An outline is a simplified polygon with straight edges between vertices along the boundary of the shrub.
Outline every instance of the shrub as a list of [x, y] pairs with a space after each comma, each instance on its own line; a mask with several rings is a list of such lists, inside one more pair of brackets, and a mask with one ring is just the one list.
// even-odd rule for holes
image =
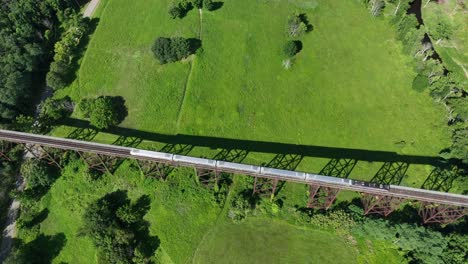
[[294, 14], [288, 18], [287, 31], [288, 36], [293, 37], [297, 37], [301, 36], [308, 31], [309, 26], [305, 17], [305, 15], [298, 14]]
[[232, 200], [231, 207], [228, 213], [228, 217], [235, 222], [242, 222], [247, 216], [250, 212], [251, 210], [251, 206], [248, 200], [241, 194], [239, 194]]
[[82, 98], [78, 105], [78, 115], [84, 118], [89, 118], [92, 109], [92, 105], [94, 100], [89, 98]]
[[183, 59], [187, 57], [194, 52], [195, 52], [195, 48], [192, 48], [190, 40], [180, 37], [170, 38], [160, 37], [156, 39], [156, 40], [152, 48], [152, 50], [155, 56], [160, 62], [162, 64], [178, 61]]
[[33, 159], [29, 159], [21, 165], [21, 169], [20, 171], [22, 176], [26, 179], [27, 187], [29, 189], [34, 189], [38, 187], [47, 187], [51, 185], [54, 180], [47, 166], [43, 163], [37, 160]]
[[295, 56], [299, 51], [299, 46], [296, 41], [288, 41], [285, 45], [283, 51], [285, 55], [289, 58]]
[[173, 19], [178, 18], [182, 18], [183, 16], [183, 11], [179, 6], [179, 5], [174, 4], [169, 8], [168, 12], [171, 18]]
[[203, 0], [203, 6], [209, 11], [214, 11], [212, 10], [216, 9], [216, 4], [211, 0]]
[[203, 0], [192, 0], [193, 5], [197, 8], [200, 9], [203, 7]]
[[47, 98], [40, 106], [41, 111], [40, 114], [40, 118], [45, 119], [51, 122], [55, 123], [66, 118], [66, 117], [70, 116], [73, 110], [73, 105], [71, 100], [68, 96], [60, 99]]
[[95, 126], [99, 129], [106, 129], [119, 123], [119, 116], [115, 105], [111, 97], [97, 97], [92, 104], [91, 108], [90, 117], [90, 123]]

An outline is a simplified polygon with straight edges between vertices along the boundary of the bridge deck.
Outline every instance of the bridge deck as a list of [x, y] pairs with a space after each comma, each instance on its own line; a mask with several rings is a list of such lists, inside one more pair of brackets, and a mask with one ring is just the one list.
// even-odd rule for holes
[[[233, 168], [218, 168], [212, 168], [220, 172], [236, 173], [257, 177], [264, 177], [289, 181], [307, 184], [316, 184], [321, 186], [354, 191], [376, 195], [384, 195], [434, 203], [468, 207], [468, 196], [406, 187], [391, 185], [389, 190], [349, 184], [344, 183], [341, 178], [325, 176], [318, 175], [318, 179], [299, 179], [286, 178], [275, 175], [262, 174], [255, 172], [250, 172], [243, 170], [237, 170]], [[162, 160], [156, 157], [151, 157], [151, 155], [142, 156], [132, 155], [133, 148], [68, 139], [4, 130], [0, 130], [0, 140], [3, 140], [17, 143], [28, 144], [34, 144], [66, 150], [70, 150], [87, 152], [118, 157], [144, 160], [168, 163], [167, 160]], [[177, 161], [168, 162], [175, 166], [189, 166], [202, 168], [206, 168], [207, 160], [196, 162], [190, 165], [183, 163], [178, 163]]]

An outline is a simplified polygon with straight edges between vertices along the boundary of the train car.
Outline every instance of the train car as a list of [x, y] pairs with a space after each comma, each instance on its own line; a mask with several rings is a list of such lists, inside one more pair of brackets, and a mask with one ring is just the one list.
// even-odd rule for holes
[[212, 169], [216, 169], [216, 160], [192, 157], [180, 155], [174, 155], [173, 158], [174, 163], [179, 164], [177, 165], [200, 167]]
[[261, 167], [260, 172], [261, 175], [275, 177], [287, 180], [305, 181], [305, 173], [303, 172], [298, 172], [286, 170], [270, 168], [265, 167]]
[[351, 180], [343, 178], [340, 178], [328, 176], [319, 175], [310, 173], [306, 173], [306, 178], [305, 176], [306, 181], [311, 182], [320, 182], [332, 184], [349, 185], [351, 185]]
[[131, 149], [130, 153], [132, 156], [139, 157], [149, 158], [159, 160], [166, 162], [172, 162], [174, 154], [160, 152], [143, 150], [135, 149]]
[[381, 184], [377, 183], [366, 182], [364, 181], [352, 180], [352, 185], [355, 185], [370, 188], [382, 189], [386, 190], [390, 190], [390, 185]]
[[216, 161], [216, 168], [221, 171], [227, 172], [238, 173], [244, 173], [250, 175], [255, 175], [260, 174], [260, 166], [249, 165], [237, 163], [228, 162], [224, 161]]

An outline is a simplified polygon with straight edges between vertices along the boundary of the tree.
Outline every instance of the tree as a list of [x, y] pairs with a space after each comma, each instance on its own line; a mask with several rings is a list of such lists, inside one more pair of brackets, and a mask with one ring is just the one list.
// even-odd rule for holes
[[444, 15], [440, 14], [438, 16], [434, 17], [435, 21], [429, 21], [429, 23], [427, 27], [429, 28], [429, 33], [435, 40], [439, 41], [443, 39], [449, 39], [453, 33], [454, 29], [453, 30], [453, 26], [451, 23]]
[[156, 39], [156, 40], [152, 48], [152, 50], [155, 56], [160, 62], [162, 64], [178, 61], [189, 56], [193, 52], [194, 52], [190, 44], [190, 41], [181, 37], [170, 38], [160, 37]]
[[208, 11], [212, 11], [216, 9], [216, 4], [211, 0], [203, 0], [203, 5]]
[[294, 57], [299, 51], [299, 46], [296, 41], [288, 41], [285, 45], [283, 51], [285, 55], [289, 58]]
[[54, 178], [51, 174], [50, 170], [45, 164], [40, 161], [33, 159], [27, 159], [21, 166], [20, 172], [22, 176], [26, 179], [27, 187], [29, 189], [34, 189], [38, 187], [46, 187], [50, 186], [53, 182]]
[[44, 101], [40, 106], [41, 111], [39, 117], [43, 119], [47, 120], [53, 123], [60, 121], [70, 116], [73, 111], [73, 105], [71, 100], [69, 96], [59, 99], [49, 98]]
[[92, 103], [90, 115], [90, 123], [95, 126], [99, 129], [106, 129], [119, 123], [119, 115], [118, 110], [111, 97], [102, 96], [99, 97]]
[[78, 115], [84, 118], [89, 118], [92, 110], [92, 106], [94, 99], [86, 98], [84, 98], [80, 100], [80, 101], [77, 108], [78, 108]]
[[288, 19], [287, 28], [287, 32], [288, 36], [293, 37], [298, 37], [302, 35], [307, 32], [308, 28], [308, 26], [305, 22], [303, 18], [304, 17], [299, 14], [292, 14]]
[[89, 205], [86, 209], [83, 217], [84, 225], [80, 233], [90, 237], [99, 250], [99, 261], [105, 263], [149, 263], [157, 245], [151, 244], [151, 237], [145, 237], [149, 232], [147, 223], [142, 219], [149, 208], [145, 206], [145, 211], [141, 213], [136, 210], [138, 206], [130, 201], [125, 191], [118, 190], [108, 194]]
[[203, 0], [192, 0], [193, 5], [197, 8], [200, 9], [203, 7]]
[[183, 11], [178, 4], [175, 4], [171, 5], [168, 11], [169, 14], [172, 19], [178, 18], [182, 18], [183, 16]]

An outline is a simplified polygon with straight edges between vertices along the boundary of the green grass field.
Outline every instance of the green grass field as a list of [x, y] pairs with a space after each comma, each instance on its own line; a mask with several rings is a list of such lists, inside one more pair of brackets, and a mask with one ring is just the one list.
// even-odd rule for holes
[[[411, 64], [412, 58], [403, 55], [401, 44], [395, 40], [395, 31], [386, 20], [372, 18], [358, 0], [339, 3], [327, 1], [225, 1], [221, 9], [211, 12], [203, 11], [201, 25], [198, 12], [192, 9], [184, 19], [171, 19], [166, 12], [171, 1], [148, 0], [130, 4], [124, 0], [103, 1], [98, 14], [100, 20], [77, 74], [77, 79], [70, 87], [58, 92], [58, 96], [70, 95], [74, 100], [101, 95], [117, 95], [125, 98], [130, 113], [120, 127], [131, 129], [151, 135], [186, 135], [330, 147], [341, 149], [379, 150], [405, 155], [436, 156], [440, 150], [450, 145], [443, 113], [427, 94], [412, 90], [412, 81], [416, 75]], [[155, 38], [159, 36], [198, 37], [201, 32], [203, 47], [197, 54], [182, 62], [160, 65], [153, 56], [150, 49]], [[290, 70], [282, 69], [282, 47], [286, 40], [285, 27], [287, 17], [295, 11], [305, 13], [314, 27], [313, 31], [302, 37], [303, 47]], [[433, 168], [426, 165], [411, 165], [402, 185], [420, 186]], [[359, 162], [350, 177], [369, 180], [383, 164], [382, 162]], [[319, 172], [329, 160], [319, 156], [304, 157], [297, 169]], [[275, 155], [251, 152], [244, 161], [252, 163], [268, 163]], [[192, 155], [209, 157], [216, 155], [216, 149], [209, 148], [192, 150]], [[93, 140], [113, 143], [118, 136], [101, 133]], [[67, 136], [74, 127], [62, 127], [54, 131], [54, 135]], [[142, 145], [161, 149], [162, 144], [147, 141]], [[193, 138], [192, 143], [196, 146], [199, 141]], [[254, 15], [244, 10], [254, 10]], [[372, 160], [373, 153], [367, 155]]]
[[[189, 154], [213, 158], [221, 150], [210, 145], [214, 138], [259, 141], [335, 148], [334, 155], [347, 154], [352, 149], [434, 157], [442, 149], [450, 145], [443, 113], [426, 92], [417, 92], [411, 88], [415, 75], [411, 58], [403, 54], [401, 43], [395, 40], [395, 31], [387, 20], [372, 18], [359, 1], [310, 1], [226, 0], [220, 9], [212, 12], [203, 11], [201, 24], [198, 10], [191, 10], [184, 19], [171, 20], [166, 12], [172, 0], [149, 0], [133, 2], [122, 0], [102, 1], [97, 14], [100, 20], [83, 59], [75, 82], [67, 88], [58, 92], [57, 96], [70, 95], [74, 100], [101, 95], [123, 96], [130, 112], [120, 129], [96, 135], [95, 141], [113, 143], [123, 130], [126, 136], [140, 137], [145, 140], [140, 146], [160, 150], [168, 143], [177, 143], [177, 137], [187, 139], [196, 147]], [[70, 167], [41, 201], [42, 206], [49, 209], [49, 215], [41, 225], [41, 231], [47, 234], [65, 233], [67, 242], [54, 262], [91, 263], [96, 262], [96, 250], [88, 239], [78, 236], [83, 210], [88, 203], [117, 188], [127, 189], [132, 198], [147, 193], [153, 200], [146, 218], [151, 223], [150, 232], [161, 239], [161, 247], [157, 254], [162, 263], [285, 263], [344, 263], [401, 263], [401, 258], [383, 242], [353, 240], [331, 231], [312, 229], [290, 224], [280, 219], [255, 218], [236, 226], [226, 219], [223, 209], [215, 203], [210, 193], [196, 184], [188, 174], [189, 170], [176, 171], [168, 184], [143, 178], [126, 162], [114, 177], [108, 176], [94, 183], [82, 177], [82, 165], [76, 165], [77, 171]], [[160, 65], [149, 50], [156, 37], [166, 36], [200, 37], [203, 49], [182, 62]], [[285, 29], [287, 17], [295, 11], [306, 13], [315, 29], [301, 38], [303, 49], [297, 56], [291, 69], [282, 69], [282, 48], [286, 40]], [[287, 183], [278, 196], [285, 197], [287, 207], [306, 206], [305, 186]], [[410, 164], [401, 184], [420, 187], [432, 169], [430, 165]], [[321, 153], [327, 150], [318, 148], [317, 155], [306, 156], [298, 165], [297, 170], [318, 172], [331, 160]], [[382, 162], [358, 161], [349, 177], [370, 180], [383, 164]], [[276, 156], [273, 152], [251, 151], [243, 162], [265, 164]], [[67, 137], [75, 128], [64, 126], [53, 131], [55, 135]], [[348, 199], [353, 196], [344, 192], [339, 199]], [[450, 191], [460, 192], [459, 186]], [[247, 247], [256, 249], [246, 253]], [[233, 143], [232, 148], [243, 148]]]
[[[252, 216], [240, 224], [235, 224], [226, 217], [226, 209], [216, 203], [212, 192], [198, 184], [193, 176], [193, 171], [186, 169], [177, 169], [166, 182], [143, 178], [131, 162], [124, 162], [113, 176], [106, 175], [95, 181], [86, 176], [86, 167], [82, 161], [78, 160], [68, 165], [49, 191], [38, 203], [40, 210], [48, 209], [45, 219], [38, 226], [40, 232], [50, 236], [64, 235], [63, 245], [55, 245], [58, 253], [53, 259], [53, 263], [97, 263], [97, 250], [90, 239], [79, 235], [79, 231], [83, 226], [82, 218], [85, 209], [91, 202], [116, 189], [127, 190], [130, 198], [135, 199], [146, 194], [151, 198], [151, 207], [145, 217], [150, 224], [150, 235], [158, 237], [161, 242], [160, 247], [155, 254], [161, 263], [318, 263], [381, 263], [380, 260], [386, 260], [386, 263], [401, 263], [397, 252], [384, 242], [372, 241], [364, 241], [329, 230], [314, 229], [290, 224], [278, 217]], [[28, 241], [23, 229], [20, 229], [20, 238]], [[52, 245], [40, 245], [45, 250], [51, 250]], [[292, 200], [299, 200], [299, 197], [291, 197]]]

